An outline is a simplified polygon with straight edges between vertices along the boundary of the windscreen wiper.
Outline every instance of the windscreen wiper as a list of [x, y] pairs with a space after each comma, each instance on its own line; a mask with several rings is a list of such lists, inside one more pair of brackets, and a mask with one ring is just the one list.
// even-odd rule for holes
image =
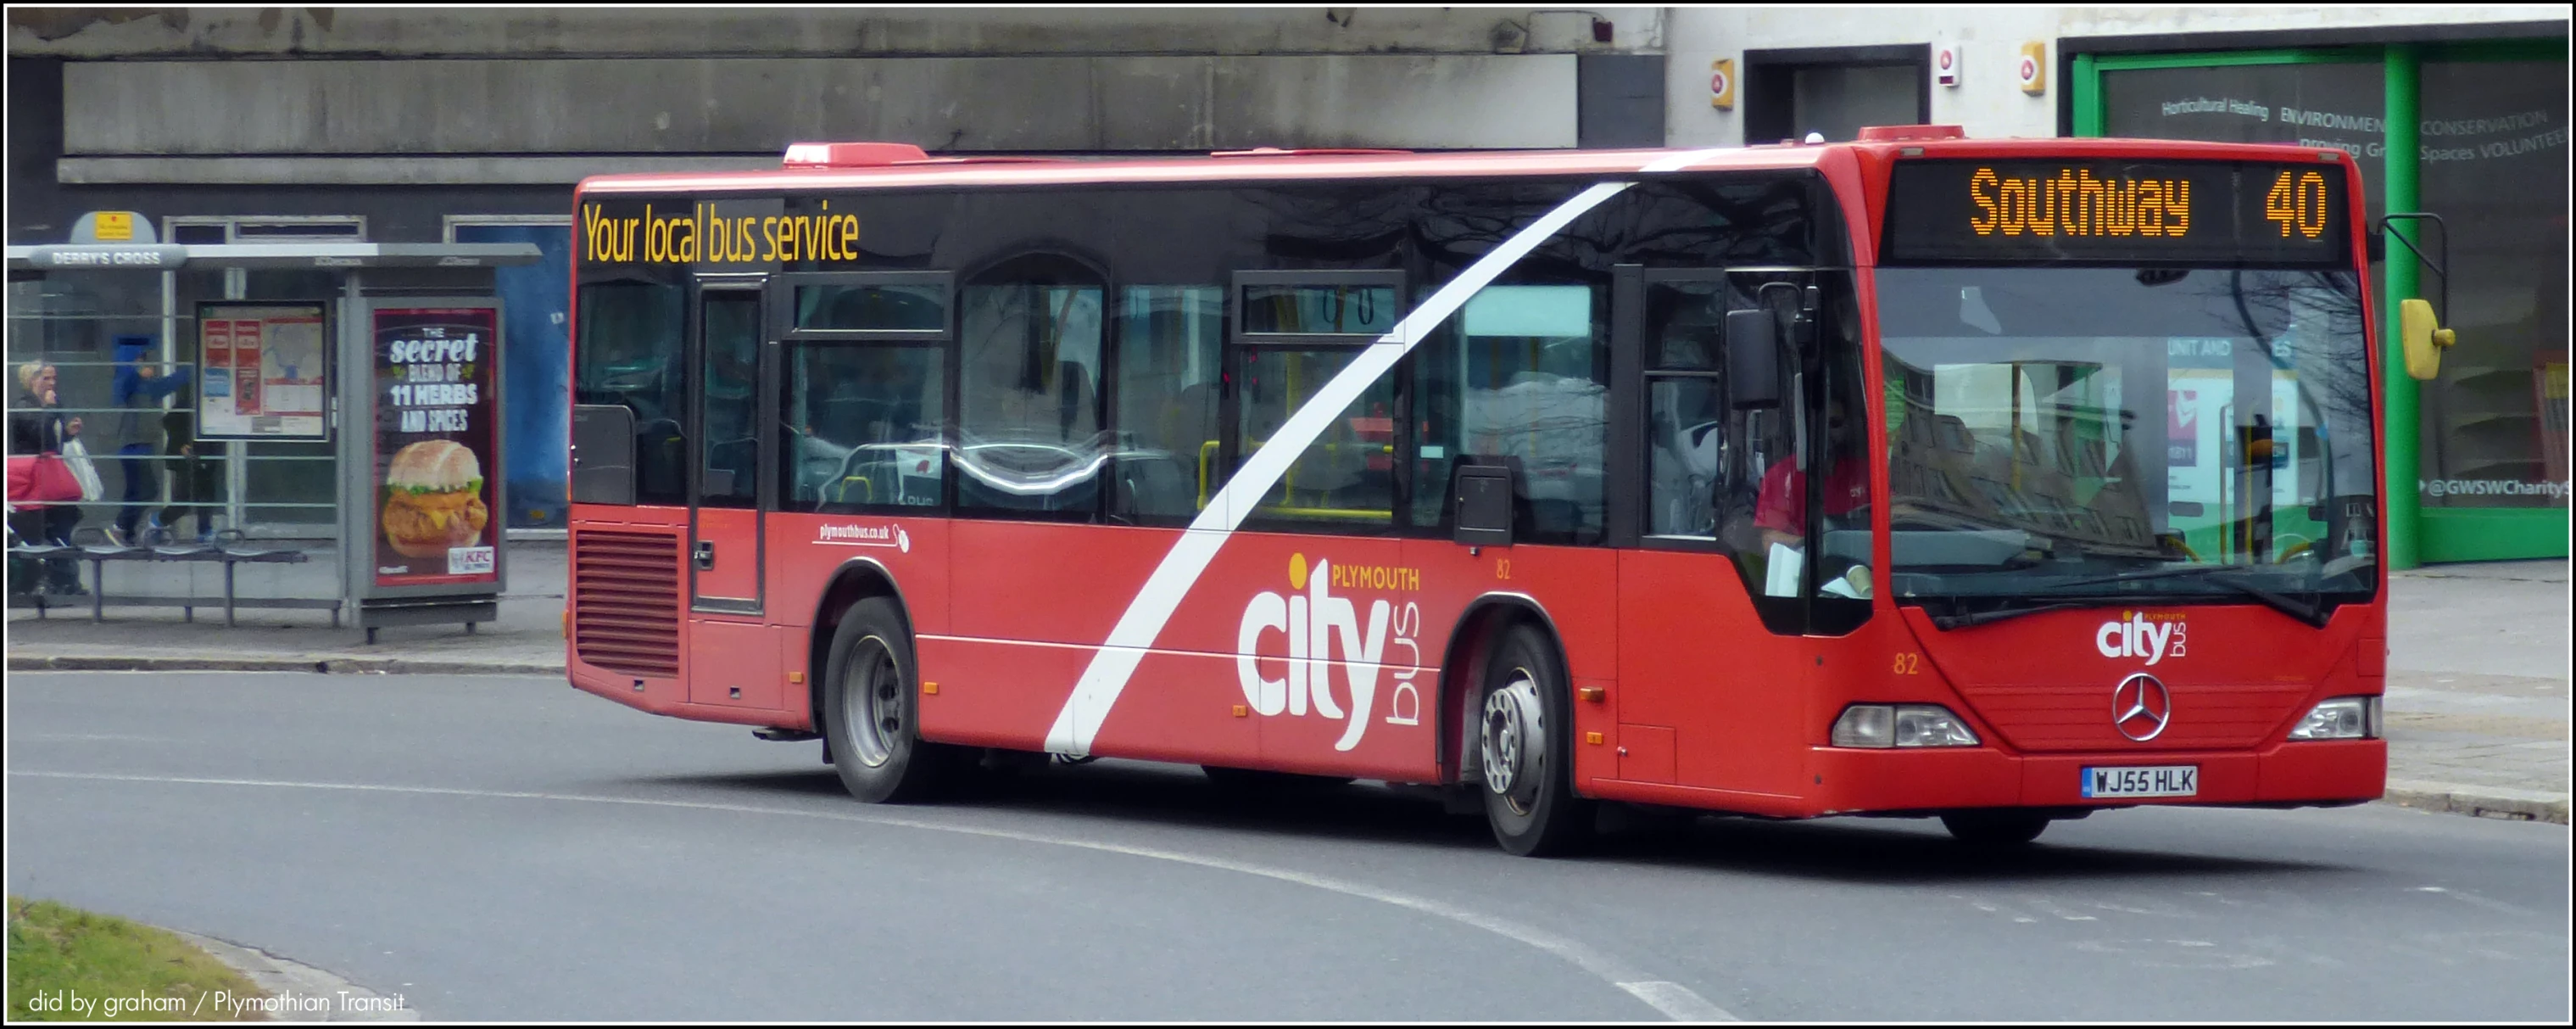
[[2209, 580], [2262, 603], [2288, 616], [2314, 628], [2324, 628], [2328, 622], [2328, 615], [2323, 604], [2285, 595], [2238, 579], [2212, 576]]
[[2096, 606], [2092, 603], [2059, 602], [2017, 607], [2008, 607], [1972, 613], [1935, 614], [1928, 616], [1935, 628], [1944, 632], [2039, 613]]
[[2312, 627], [2323, 628], [2327, 623], [2327, 614], [2323, 604], [2286, 595], [2232, 576], [2222, 567], [2203, 565], [2157, 569], [2134, 574], [2105, 576], [2058, 584], [2059, 588], [2088, 586], [2189, 576], [2220, 586], [2259, 602]]

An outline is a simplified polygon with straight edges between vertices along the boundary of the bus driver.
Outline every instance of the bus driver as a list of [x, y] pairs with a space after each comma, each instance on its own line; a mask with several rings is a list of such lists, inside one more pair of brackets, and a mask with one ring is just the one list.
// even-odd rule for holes
[[[1827, 451], [1831, 469], [1827, 476], [1823, 498], [1828, 519], [1841, 519], [1868, 504], [1868, 473], [1846, 405], [1839, 397], [1828, 400]], [[1797, 467], [1794, 453], [1773, 463], [1762, 478], [1755, 510], [1755, 521], [1766, 549], [1775, 545], [1796, 548], [1802, 546], [1806, 511], [1806, 477]]]

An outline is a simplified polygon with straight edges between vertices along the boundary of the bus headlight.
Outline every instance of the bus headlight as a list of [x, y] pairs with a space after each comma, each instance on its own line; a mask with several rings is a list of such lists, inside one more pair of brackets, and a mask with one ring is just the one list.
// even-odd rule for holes
[[1961, 719], [1946, 708], [1934, 705], [1864, 705], [1852, 705], [1838, 718], [1830, 734], [1833, 746], [1863, 748], [1887, 748], [1980, 746], [1980, 741]]
[[2303, 717], [2287, 736], [2290, 741], [2379, 738], [2382, 734], [2381, 698], [2377, 696], [2354, 696], [2329, 699], [2320, 703]]

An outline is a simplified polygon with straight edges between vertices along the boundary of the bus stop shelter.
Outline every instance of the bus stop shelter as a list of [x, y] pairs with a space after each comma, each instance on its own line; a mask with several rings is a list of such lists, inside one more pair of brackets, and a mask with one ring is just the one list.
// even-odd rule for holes
[[[502, 318], [493, 269], [539, 261], [533, 244], [270, 243], [186, 245], [155, 242], [149, 221], [128, 211], [85, 214], [66, 245], [9, 246], [8, 359], [16, 373], [51, 365], [59, 384], [52, 413], [78, 420], [98, 488], [49, 524], [73, 526], [58, 538], [28, 538], [23, 510], [12, 506], [11, 607], [86, 609], [94, 619], [119, 606], [225, 607], [321, 609], [364, 628], [371, 641], [382, 626], [491, 621], [504, 581], [501, 377]], [[13, 435], [35, 400], [13, 377], [9, 402]], [[80, 589], [60, 588], [54, 570], [77, 568]]]

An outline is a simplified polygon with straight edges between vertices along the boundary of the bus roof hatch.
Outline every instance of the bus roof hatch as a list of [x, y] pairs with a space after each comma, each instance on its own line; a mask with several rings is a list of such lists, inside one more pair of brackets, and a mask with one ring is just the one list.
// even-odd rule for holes
[[927, 160], [928, 154], [913, 144], [878, 142], [846, 142], [842, 143], [791, 143], [785, 152], [782, 166], [786, 169], [820, 169], [888, 166], [899, 162]]
[[1917, 125], [1863, 127], [1859, 132], [1858, 140], [1864, 142], [1918, 141], [1964, 139], [1965, 135], [1962, 125]]

